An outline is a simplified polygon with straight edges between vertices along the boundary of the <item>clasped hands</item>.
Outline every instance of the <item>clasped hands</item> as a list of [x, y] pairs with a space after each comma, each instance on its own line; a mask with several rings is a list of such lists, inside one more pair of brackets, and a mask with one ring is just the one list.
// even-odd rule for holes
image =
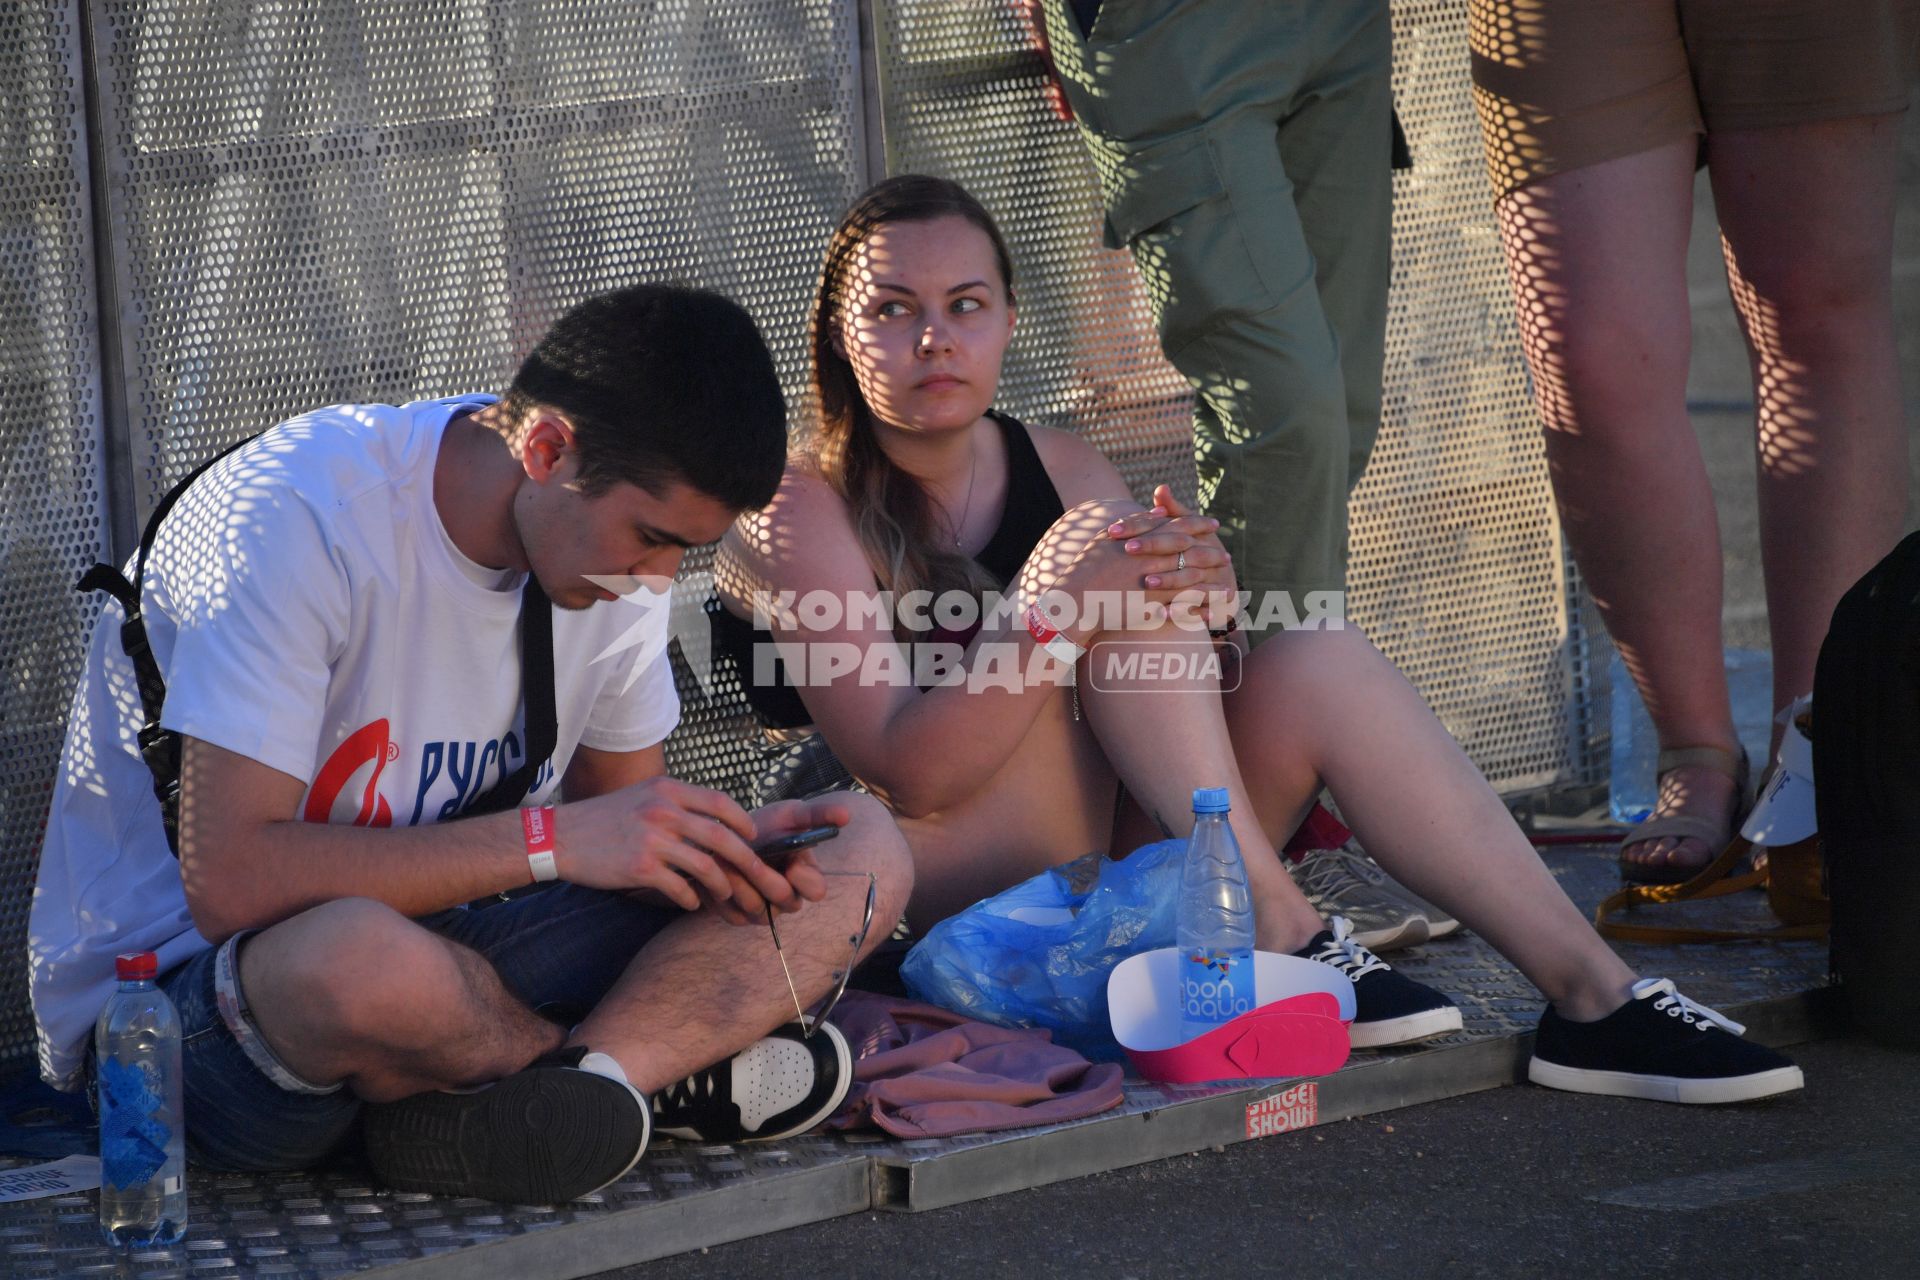
[[1196, 616], [1210, 629], [1225, 629], [1238, 608], [1238, 587], [1230, 556], [1218, 536], [1219, 520], [1202, 515], [1180, 502], [1165, 483], [1154, 488], [1152, 508], [1115, 520], [1104, 532], [1105, 539], [1120, 542], [1124, 553], [1139, 560], [1141, 586], [1148, 596], [1149, 606], [1169, 609], [1178, 622]]

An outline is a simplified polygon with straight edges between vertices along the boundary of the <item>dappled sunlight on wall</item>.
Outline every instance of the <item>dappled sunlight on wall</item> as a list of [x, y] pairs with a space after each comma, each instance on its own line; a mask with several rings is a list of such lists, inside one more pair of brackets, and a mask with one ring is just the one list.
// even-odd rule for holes
[[0, 60], [6, 64], [7, 87], [0, 112], [0, 440], [8, 459], [0, 473], [0, 783], [0, 953], [9, 959], [0, 969], [0, 1070], [31, 1055], [33, 1032], [27, 1001], [24, 941], [37, 856], [73, 687], [97, 604], [71, 590], [82, 571], [107, 553], [111, 530], [99, 382], [101, 372], [84, 139], [81, 33], [70, 5], [0, 5]]

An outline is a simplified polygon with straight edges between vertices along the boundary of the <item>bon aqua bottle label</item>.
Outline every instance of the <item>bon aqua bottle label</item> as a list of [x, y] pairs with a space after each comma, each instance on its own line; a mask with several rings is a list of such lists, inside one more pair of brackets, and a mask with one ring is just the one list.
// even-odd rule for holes
[[1182, 952], [1182, 1017], [1190, 1023], [1223, 1023], [1250, 1011], [1254, 1006], [1252, 953], [1246, 950], [1218, 952], [1200, 948], [1188, 948]]

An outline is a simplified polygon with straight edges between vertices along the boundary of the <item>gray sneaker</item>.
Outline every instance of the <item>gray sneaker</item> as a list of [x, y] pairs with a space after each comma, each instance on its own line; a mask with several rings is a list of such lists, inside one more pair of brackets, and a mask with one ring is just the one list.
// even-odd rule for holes
[[1459, 930], [1461, 926], [1459, 921], [1437, 906], [1391, 878], [1367, 855], [1355, 843], [1351, 847], [1359, 854], [1359, 861], [1381, 878], [1382, 885], [1388, 890], [1399, 895], [1426, 918], [1428, 925], [1428, 940], [1434, 940], [1447, 936]]
[[1347, 855], [1349, 868], [1354, 875], [1372, 885], [1381, 895], [1397, 898], [1425, 917], [1428, 925], [1427, 940], [1435, 940], [1456, 932], [1461, 926], [1458, 920], [1391, 877], [1361, 847], [1356, 840], [1350, 840], [1338, 852]]
[[1342, 850], [1352, 856], [1352, 869], [1354, 874], [1367, 881], [1384, 894], [1398, 897], [1424, 916], [1428, 925], [1428, 941], [1435, 940], [1456, 932], [1461, 926], [1457, 919], [1388, 875], [1361, 847], [1356, 840], [1349, 840]]
[[1351, 840], [1341, 848], [1313, 851], [1289, 869], [1305, 898], [1325, 918], [1344, 916], [1351, 925], [1351, 939], [1374, 953], [1418, 945], [1434, 935], [1428, 917], [1412, 898], [1361, 851]]

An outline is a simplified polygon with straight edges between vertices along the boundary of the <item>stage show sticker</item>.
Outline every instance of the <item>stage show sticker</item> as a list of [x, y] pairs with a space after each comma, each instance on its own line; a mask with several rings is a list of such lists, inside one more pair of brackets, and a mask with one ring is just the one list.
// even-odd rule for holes
[[1245, 1137], [1250, 1140], [1314, 1127], [1318, 1117], [1317, 1082], [1307, 1081], [1292, 1086], [1278, 1093], [1250, 1104], [1246, 1108]]

